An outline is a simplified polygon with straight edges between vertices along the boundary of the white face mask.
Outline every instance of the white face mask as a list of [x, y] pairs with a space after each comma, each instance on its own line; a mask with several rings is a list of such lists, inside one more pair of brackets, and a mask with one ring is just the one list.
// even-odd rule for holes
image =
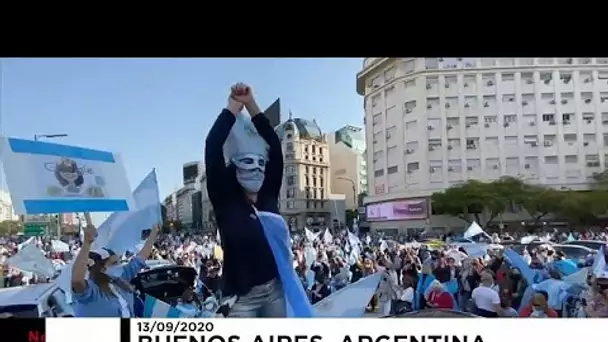
[[264, 156], [255, 154], [244, 154], [237, 157], [232, 158], [232, 162], [236, 167], [236, 177], [238, 182], [247, 192], [256, 193], [259, 191], [263, 184], [265, 176], [265, 171], [266, 161]]

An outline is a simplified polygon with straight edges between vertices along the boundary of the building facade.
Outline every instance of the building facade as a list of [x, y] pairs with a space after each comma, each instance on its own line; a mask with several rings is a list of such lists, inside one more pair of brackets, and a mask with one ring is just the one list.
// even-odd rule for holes
[[417, 209], [433, 193], [470, 179], [491, 181], [504, 176], [517, 177], [527, 182], [559, 188], [586, 189], [593, 174], [606, 168], [608, 155], [608, 58], [365, 58], [363, 70], [357, 74], [357, 92], [365, 98], [365, 124], [370, 195], [366, 199], [368, 220], [374, 220], [374, 215], [382, 219], [371, 225], [380, 228], [398, 228], [451, 225], [451, 221], [433, 217], [426, 221], [431, 209]]
[[0, 190], [0, 221], [14, 220], [18, 220], [18, 215], [15, 215], [14, 210], [10, 196], [10, 194], [4, 190]]
[[363, 128], [348, 125], [326, 135], [330, 154], [331, 176], [330, 182], [331, 186], [331, 193], [336, 194], [342, 194], [346, 196], [345, 200], [346, 208], [354, 210], [358, 209], [358, 194], [367, 192], [367, 165], [365, 153], [365, 132]]
[[165, 206], [167, 218], [168, 221], [174, 221], [178, 219], [177, 214], [176, 202], [175, 193], [172, 193], [166, 197], [163, 202], [164, 207]]
[[177, 219], [181, 222], [184, 227], [191, 227], [193, 222], [193, 217], [192, 194], [197, 191], [194, 187], [194, 183], [189, 183], [191, 184], [186, 185], [180, 189], [175, 193], [176, 205], [176, 209]]
[[292, 231], [299, 231], [307, 227], [314, 229], [331, 225], [328, 197], [330, 190], [330, 162], [328, 145], [326, 138], [315, 121], [311, 121], [299, 118], [292, 119], [290, 115], [290, 119], [276, 128], [277, 133], [282, 143], [284, 159], [284, 178], [280, 195], [280, 210]]

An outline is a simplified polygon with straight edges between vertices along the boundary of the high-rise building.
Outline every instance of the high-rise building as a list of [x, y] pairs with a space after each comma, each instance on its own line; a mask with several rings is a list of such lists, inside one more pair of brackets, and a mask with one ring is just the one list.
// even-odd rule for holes
[[[366, 200], [368, 221], [376, 220], [376, 227], [421, 227], [429, 214], [428, 197], [433, 193], [470, 179], [491, 181], [504, 176], [517, 177], [527, 182], [559, 188], [586, 189], [593, 174], [604, 170], [608, 158], [608, 58], [365, 58], [362, 71], [357, 74], [357, 92], [364, 97], [368, 169], [370, 193]], [[431, 218], [431, 225], [442, 225]]]
[[275, 127], [279, 125], [281, 121], [281, 115], [280, 98], [277, 98], [264, 112], [264, 113], [269, 120], [270, 123], [272, 127]]
[[193, 162], [185, 163], [182, 168], [183, 170], [183, 184], [186, 185], [194, 184], [196, 180], [199, 175], [199, 166], [200, 162], [194, 161]]
[[337, 130], [337, 131], [327, 134], [327, 139], [329, 148], [331, 169], [331, 193], [336, 194], [342, 194], [346, 196], [345, 203], [347, 209], [358, 209], [358, 196], [360, 193], [367, 192], [367, 166], [365, 153], [365, 133], [363, 128], [348, 125]]
[[324, 227], [330, 225], [330, 208], [328, 204], [328, 198], [330, 186], [329, 173], [330, 162], [327, 142], [325, 137], [315, 120], [311, 121], [299, 118], [295, 118], [291, 118], [276, 128], [277, 133], [282, 142], [284, 159], [284, 177], [280, 197], [280, 207], [281, 213], [288, 223], [292, 231], [302, 230], [306, 227]]

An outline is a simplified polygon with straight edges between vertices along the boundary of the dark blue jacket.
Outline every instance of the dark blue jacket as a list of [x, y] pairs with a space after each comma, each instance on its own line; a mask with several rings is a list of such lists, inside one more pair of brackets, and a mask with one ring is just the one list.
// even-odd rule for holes
[[[260, 223], [250, 202], [236, 178], [236, 170], [233, 164], [226, 166], [223, 151], [223, 146], [237, 118], [225, 108], [218, 117], [207, 136], [205, 150], [205, 159], [208, 195], [214, 210], [217, 225], [219, 229], [224, 257], [222, 276], [223, 295], [244, 295], [254, 286], [264, 284], [278, 276], [275, 260]], [[251, 119], [260, 136], [269, 144], [269, 159], [266, 166], [264, 183], [260, 189], [255, 207], [260, 211], [279, 213], [278, 201], [283, 175], [283, 158], [280, 140], [264, 114], [260, 113]]]

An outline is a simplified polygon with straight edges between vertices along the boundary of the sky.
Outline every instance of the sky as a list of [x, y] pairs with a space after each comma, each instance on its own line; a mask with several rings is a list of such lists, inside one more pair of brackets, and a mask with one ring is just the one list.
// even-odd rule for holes
[[[362, 58], [328, 59], [201, 59], [195, 58], [173, 59], [75, 59], [71, 58], [51, 59], [28, 59], [1, 59], [0, 133], [4, 136], [32, 139], [35, 134], [69, 134], [66, 138], [53, 139], [58, 143], [80, 146], [121, 153], [130, 185], [133, 190], [152, 168], [156, 168], [161, 199], [182, 185], [182, 165], [187, 162], [202, 160], [205, 137], [218, 114], [226, 103], [230, 86], [236, 82], [244, 82], [252, 86], [257, 102], [263, 110], [280, 96], [283, 120], [287, 119], [290, 110], [296, 118], [316, 119], [322, 130], [328, 132], [348, 124], [363, 126], [363, 98], [356, 93], [356, 74], [362, 69]], [[3, 176], [2, 189], [7, 189]]]

